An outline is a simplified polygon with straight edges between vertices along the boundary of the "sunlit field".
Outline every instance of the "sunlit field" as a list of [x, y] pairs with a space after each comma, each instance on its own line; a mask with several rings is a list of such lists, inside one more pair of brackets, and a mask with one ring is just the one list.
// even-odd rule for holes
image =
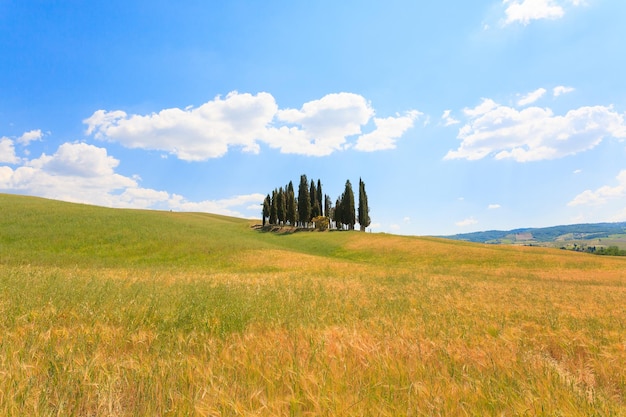
[[0, 194], [0, 416], [227, 416], [231, 415], [424, 416], [626, 416], [626, 259], [596, 256], [552, 249], [471, 244], [432, 238], [416, 238], [354, 232], [299, 233], [284, 235], [254, 231], [249, 221], [215, 215], [110, 209]]

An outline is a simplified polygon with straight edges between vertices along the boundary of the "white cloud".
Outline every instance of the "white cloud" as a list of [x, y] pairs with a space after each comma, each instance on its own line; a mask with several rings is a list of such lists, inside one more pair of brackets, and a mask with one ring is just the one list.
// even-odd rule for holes
[[34, 141], [43, 139], [43, 134], [41, 130], [37, 129], [38, 130], [33, 130], [26, 132], [20, 136], [17, 140], [17, 142], [21, 144], [27, 146], [30, 142]]
[[254, 203], [260, 204], [265, 196], [258, 194], [253, 194], [233, 197], [228, 199], [191, 202], [181, 196], [162, 191], [140, 187], [138, 176], [126, 177], [116, 173], [115, 169], [120, 162], [108, 154], [106, 149], [83, 143], [63, 143], [52, 156], [43, 154], [38, 158], [23, 162], [16, 169], [6, 166], [0, 166], [0, 190], [25, 192], [31, 195], [67, 201], [113, 207], [169, 209], [183, 211], [200, 211], [239, 217], [246, 217], [238, 210], [245, 210]]
[[441, 118], [443, 121], [444, 126], [448, 126], [460, 123], [460, 121], [455, 119], [451, 116], [451, 110], [445, 110], [442, 115]]
[[574, 174], [578, 174], [582, 173], [582, 170], [581, 169], [577, 169], [573, 171]]
[[[242, 94], [231, 92], [223, 100], [220, 96], [196, 108], [188, 107], [184, 109], [172, 108], [148, 115], [129, 115], [120, 110], [112, 111], [99, 110], [83, 121], [87, 126], [86, 133], [99, 139], [118, 142], [127, 147], [165, 151], [187, 161], [200, 161], [224, 156], [232, 146], [250, 152], [260, 152], [260, 144], [264, 143], [285, 153], [322, 156], [351, 147], [350, 137], [362, 134], [362, 128], [368, 124], [375, 112], [369, 103], [360, 95], [349, 93], [328, 94], [320, 99], [307, 102], [299, 109], [279, 109], [272, 95], [268, 93]], [[410, 111], [404, 116], [385, 118], [373, 118], [377, 129], [361, 136], [356, 148], [360, 150], [372, 150], [387, 149], [395, 145], [395, 140], [411, 127], [413, 119], [421, 113]]]
[[324, 156], [346, 148], [347, 137], [360, 134], [362, 126], [368, 123], [374, 112], [369, 103], [360, 95], [349, 93], [326, 94], [322, 99], [305, 103], [301, 109], [287, 109], [278, 111], [276, 117], [279, 122], [287, 123], [287, 126], [271, 127], [263, 138], [272, 147], [281, 149], [281, 152], [319, 156]]
[[626, 138], [626, 126], [624, 116], [614, 111], [612, 107], [603, 106], [583, 107], [569, 111], [564, 116], [554, 115], [550, 108], [529, 107], [519, 110], [506, 106], [500, 105], [489, 99], [484, 99], [476, 108], [463, 110], [470, 120], [460, 129], [457, 137], [462, 141], [459, 149], [449, 151], [444, 159], [459, 159], [478, 160], [494, 154], [495, 159], [511, 159], [522, 162], [559, 158], [591, 149], [596, 146], [606, 137]]
[[457, 226], [462, 227], [467, 227], [473, 225], [478, 224], [478, 222], [475, 218], [471, 217], [466, 219], [455, 223]]
[[562, 18], [566, 13], [570, 7], [574, 7], [583, 6], [587, 4], [585, 0], [503, 0], [502, 4], [506, 6], [505, 11], [506, 17], [503, 22], [503, 26], [518, 22], [526, 26], [532, 21], [545, 19], [550, 20], [554, 20]]
[[167, 109], [148, 115], [128, 115], [122, 111], [107, 112], [103, 110], [96, 111], [92, 116], [84, 121], [88, 126], [87, 134], [95, 134], [95, 138], [116, 141], [129, 148], [154, 149], [168, 152], [183, 160], [196, 161], [223, 156], [228, 150], [229, 146], [240, 146], [246, 151], [258, 152], [259, 147], [255, 140], [263, 134], [277, 111], [277, 107], [273, 97], [267, 93], [260, 93], [256, 96], [232, 92], [224, 99], [217, 97], [197, 108], [186, 110], [175, 108]]
[[414, 122], [422, 113], [415, 111], [409, 111], [404, 116], [400, 116], [384, 118], [374, 118], [374, 122], [376, 127], [374, 131], [359, 137], [356, 144], [355, 149], [369, 152], [382, 150], [395, 149], [396, 145], [396, 139], [400, 138], [409, 128], [413, 127]]
[[553, 20], [563, 17], [565, 12], [563, 8], [552, 0], [523, 0], [521, 1], [503, 0], [503, 4], [508, 5], [505, 10], [506, 18], [504, 24], [510, 24], [518, 21], [524, 25], [528, 25], [532, 20], [549, 19]]
[[523, 97], [517, 102], [518, 106], [525, 106], [529, 104], [533, 103], [540, 99], [547, 91], [547, 90], [543, 88], [540, 88], [536, 90], [527, 94]]
[[13, 140], [7, 137], [0, 137], [0, 163], [5, 163], [14, 164], [19, 163], [19, 159], [15, 153], [15, 148]]
[[489, 210], [492, 210], [501, 208], [501, 205], [499, 204], [489, 204], [488, 207]]
[[569, 93], [575, 91], [574, 87], [558, 86], [553, 88], [553, 93], [554, 97], [557, 97], [561, 95]]
[[61, 145], [53, 156], [49, 157], [45, 155], [29, 163], [30, 166], [35, 166], [40, 169], [49, 173], [67, 176], [78, 176], [87, 178], [92, 177], [103, 177], [114, 174], [114, 168], [118, 167], [119, 161], [112, 157], [107, 155], [106, 149], [83, 143], [65, 143]]
[[617, 177], [618, 184], [614, 186], [603, 186], [594, 191], [590, 190], [585, 191], [576, 196], [573, 200], [568, 203], [568, 206], [589, 205], [602, 205], [613, 199], [626, 197], [626, 170], [622, 170]]

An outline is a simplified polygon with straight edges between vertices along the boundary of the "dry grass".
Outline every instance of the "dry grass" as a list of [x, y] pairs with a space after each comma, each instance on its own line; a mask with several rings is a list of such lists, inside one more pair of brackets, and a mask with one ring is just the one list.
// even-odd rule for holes
[[286, 236], [255, 234], [217, 266], [195, 261], [189, 264], [82, 266], [21, 264], [14, 259], [0, 265], [0, 415], [87, 416], [188, 415], [206, 416], [243, 415], [414, 416], [487, 415], [510, 416], [626, 416], [626, 263], [623, 259], [593, 256], [549, 249], [475, 245], [437, 240], [351, 233], [301, 234]]

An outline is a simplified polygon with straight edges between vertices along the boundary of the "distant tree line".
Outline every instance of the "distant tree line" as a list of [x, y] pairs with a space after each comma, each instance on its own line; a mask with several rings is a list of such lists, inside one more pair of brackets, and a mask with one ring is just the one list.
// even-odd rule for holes
[[301, 175], [297, 192], [297, 196], [292, 180], [286, 186], [275, 189], [265, 197], [262, 210], [262, 218], [263, 226], [269, 225], [288, 226], [303, 228], [316, 228], [324, 230], [333, 227], [339, 230], [354, 230], [357, 221], [362, 232], [371, 224], [367, 195], [364, 182], [359, 178], [358, 209], [355, 213], [355, 196], [350, 181], [346, 180], [344, 192], [336, 199], [334, 206], [331, 197], [323, 193], [321, 181], [308, 180], [306, 175]]
[[561, 247], [561, 249], [567, 249], [579, 252], [584, 252], [593, 254], [597, 255], [616, 256], [626, 256], [626, 250], [621, 249], [617, 246], [600, 247], [592, 246], [574, 244], [572, 248]]

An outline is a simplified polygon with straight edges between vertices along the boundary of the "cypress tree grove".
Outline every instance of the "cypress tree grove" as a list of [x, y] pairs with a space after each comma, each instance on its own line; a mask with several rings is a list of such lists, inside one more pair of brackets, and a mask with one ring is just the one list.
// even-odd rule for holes
[[360, 231], [365, 231], [367, 227], [371, 224], [371, 220], [369, 214], [369, 210], [367, 196], [365, 189], [365, 185], [361, 178], [359, 180], [359, 195], [358, 218], [358, 222], [360, 226]]
[[286, 186], [274, 189], [272, 193], [268, 194], [263, 202], [263, 227], [269, 219], [269, 224], [282, 226], [287, 225], [307, 228], [311, 227], [314, 218], [316, 227], [321, 230], [333, 225], [337, 230], [354, 230], [357, 219], [362, 231], [370, 225], [369, 208], [364, 182], [359, 177], [359, 195], [358, 218], [355, 214], [355, 198], [350, 180], [346, 180], [344, 192], [338, 197], [334, 206], [331, 198], [322, 192], [322, 186], [321, 179], [308, 181], [307, 177], [304, 173], [300, 178], [297, 199], [295, 194], [293, 182], [289, 181]]

